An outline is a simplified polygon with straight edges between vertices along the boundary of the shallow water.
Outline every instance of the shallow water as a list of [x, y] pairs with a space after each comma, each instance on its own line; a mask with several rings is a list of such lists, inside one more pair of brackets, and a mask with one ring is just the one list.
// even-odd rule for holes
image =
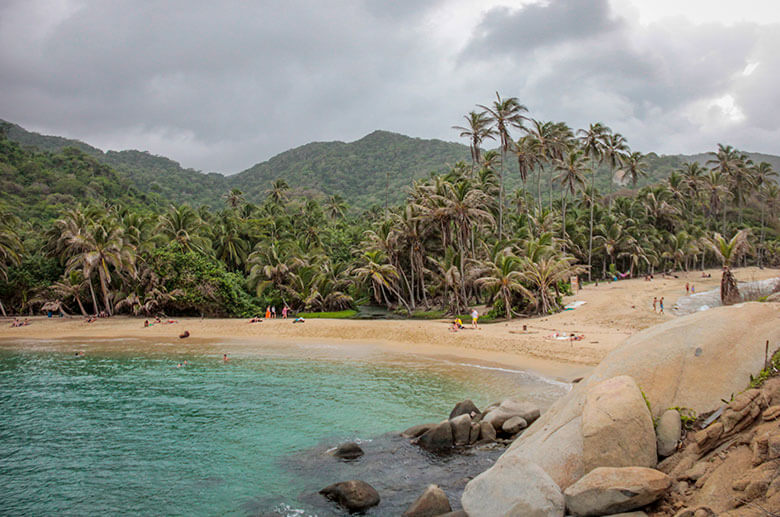
[[[697, 293], [680, 298], [677, 302], [674, 308], [676, 314], [681, 315], [685, 315], [718, 307], [722, 305], [720, 297], [720, 287], [712, 290]], [[743, 297], [752, 300], [770, 294], [776, 290], [780, 281], [776, 277], [762, 280], [750, 282], [738, 282], [738, 287]]]
[[[498, 454], [487, 452], [472, 460], [430, 457], [390, 433], [415, 424], [445, 418], [456, 401], [470, 397], [480, 406], [506, 396], [521, 395], [545, 407], [567, 390], [566, 386], [523, 372], [489, 368], [377, 352], [349, 358], [337, 347], [295, 347], [284, 353], [234, 355], [226, 364], [219, 353], [199, 353], [184, 357], [164, 347], [157, 353], [126, 353], [88, 352], [85, 357], [57, 351], [0, 350], [0, 514], [83, 514], [292, 515], [339, 515], [338, 510], [321, 500], [315, 490], [349, 475], [362, 476], [385, 491], [387, 501], [369, 515], [397, 515], [430, 482], [440, 481], [453, 495], [462, 489], [463, 477], [483, 470]], [[366, 457], [352, 464], [341, 464], [323, 453], [329, 446], [353, 439], [365, 441]], [[176, 366], [186, 358], [189, 364], [180, 368]], [[426, 473], [439, 477], [426, 482]]]

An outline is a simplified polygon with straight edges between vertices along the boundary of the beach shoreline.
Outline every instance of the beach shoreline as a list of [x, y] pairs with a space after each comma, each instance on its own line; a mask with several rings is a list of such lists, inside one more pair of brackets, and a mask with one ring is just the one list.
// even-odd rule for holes
[[[144, 317], [117, 316], [88, 323], [81, 317], [60, 318], [32, 317], [29, 326], [10, 328], [10, 319], [0, 320], [0, 348], [47, 348], [68, 351], [74, 350], [78, 342], [105, 343], [99, 347], [104, 351], [130, 349], [138, 351], [154, 350], [155, 343], [169, 343], [169, 351], [215, 350], [216, 344], [228, 353], [252, 353], [274, 344], [324, 344], [343, 347], [351, 353], [357, 353], [362, 349], [381, 348], [389, 351], [473, 362], [483, 366], [530, 370], [549, 377], [568, 380], [585, 375], [611, 351], [637, 332], [675, 317], [673, 307], [678, 298], [686, 295], [685, 283], [694, 284], [697, 292], [716, 288], [720, 281], [720, 270], [709, 269], [710, 278], [702, 278], [700, 271], [675, 273], [676, 277], [656, 276], [652, 282], [639, 278], [586, 286], [573, 296], [565, 297], [564, 302], [580, 301], [585, 303], [578, 308], [551, 315], [481, 325], [478, 330], [468, 328], [453, 333], [447, 320], [344, 320], [312, 319], [293, 325], [292, 320], [276, 319], [251, 324], [245, 319], [179, 318], [176, 323], [144, 327]], [[733, 270], [740, 281], [753, 281], [780, 276], [780, 269], [760, 269], [753, 267]], [[666, 314], [652, 311], [652, 298], [665, 296]], [[186, 329], [192, 336], [184, 340], [177, 337]], [[584, 337], [576, 341], [567, 339], [571, 334]], [[135, 344], [121, 340], [139, 340]]]

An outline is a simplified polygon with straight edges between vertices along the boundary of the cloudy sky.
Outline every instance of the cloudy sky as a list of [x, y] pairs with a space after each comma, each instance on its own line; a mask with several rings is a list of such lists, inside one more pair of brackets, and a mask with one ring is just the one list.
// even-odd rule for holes
[[235, 173], [290, 148], [315, 140], [354, 140], [378, 128], [418, 137], [459, 140], [453, 129], [475, 105], [491, 103], [496, 93], [518, 97], [536, 119], [563, 121], [576, 128], [599, 120], [625, 135], [634, 150], [670, 153], [707, 151], [721, 141], [745, 150], [780, 154], [780, 4], [775, 0], [462, 0], [204, 1], [3, 0], [0, 4], [0, 117], [35, 131], [77, 138], [104, 149], [140, 149], [167, 156], [197, 170]]

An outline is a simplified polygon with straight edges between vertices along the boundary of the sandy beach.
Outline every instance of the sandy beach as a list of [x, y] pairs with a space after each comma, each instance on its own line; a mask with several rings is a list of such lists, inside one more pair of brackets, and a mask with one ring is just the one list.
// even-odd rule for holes
[[[155, 325], [144, 329], [144, 318], [120, 317], [100, 319], [88, 325], [81, 317], [63, 318], [32, 317], [30, 326], [11, 328], [7, 318], [0, 328], [0, 347], [28, 347], [45, 340], [51, 346], [71, 347], [80, 340], [100, 342], [108, 349], [136, 347], [145, 349], [159, 343], [170, 343], [183, 349], [213, 348], [216, 341], [222, 349], [233, 351], [247, 349], [267, 343], [336, 343], [354, 351], [362, 347], [384, 347], [400, 352], [473, 360], [481, 363], [527, 369], [562, 378], [572, 378], [586, 373], [627, 338], [639, 331], [675, 317], [673, 308], [678, 298], [686, 296], [685, 282], [693, 283], [698, 293], [719, 287], [720, 273], [719, 269], [710, 269], [711, 278], [701, 278], [701, 272], [677, 273], [677, 278], [656, 276], [652, 282], [641, 278], [586, 286], [573, 296], [564, 298], [565, 304], [575, 301], [586, 302], [577, 308], [553, 315], [480, 325], [479, 329], [468, 328], [457, 332], [450, 332], [448, 321], [362, 320], [311, 319], [294, 325], [291, 320], [276, 319], [250, 324], [247, 320], [179, 318], [177, 323]], [[740, 282], [780, 277], [780, 269], [739, 268], [733, 271]], [[665, 314], [652, 311], [653, 296], [665, 298]], [[581, 340], [557, 339], [555, 333], [566, 335], [573, 334], [585, 336]], [[119, 338], [134, 338], [131, 344], [110, 341]], [[177, 337], [186, 329], [192, 336], [186, 340]]]

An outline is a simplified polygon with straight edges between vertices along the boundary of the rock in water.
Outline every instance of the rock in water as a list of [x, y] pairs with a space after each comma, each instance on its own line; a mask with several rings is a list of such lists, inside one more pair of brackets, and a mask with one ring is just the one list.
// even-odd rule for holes
[[473, 479], [466, 487], [461, 499], [465, 511], [471, 517], [564, 517], [564, 498], [558, 486], [539, 466], [522, 458], [512, 457]]
[[452, 449], [454, 441], [453, 437], [452, 428], [449, 420], [445, 420], [433, 428], [421, 435], [417, 440], [417, 444], [424, 449], [430, 452], [437, 453], [441, 453], [448, 452]]
[[654, 467], [657, 462], [656, 437], [652, 417], [639, 388], [633, 378], [624, 375], [611, 378], [592, 386], [588, 391], [582, 413], [583, 456], [583, 469], [586, 474], [596, 467], [627, 467], [631, 466]]
[[437, 423], [427, 423], [413, 426], [405, 430], [401, 435], [406, 438], [416, 438], [438, 425]]
[[528, 424], [523, 418], [519, 416], [515, 416], [504, 422], [502, 426], [502, 430], [506, 433], [513, 435], [517, 433], [526, 428]]
[[471, 432], [471, 426], [472, 420], [470, 414], [463, 414], [450, 420], [450, 424], [452, 428], [453, 439], [454, 445], [459, 446], [468, 445]]
[[675, 452], [678, 443], [681, 437], [682, 428], [680, 415], [678, 411], [673, 409], [666, 410], [659, 420], [656, 428], [657, 446], [658, 456], [665, 457], [669, 456]]
[[334, 456], [342, 459], [351, 460], [358, 458], [364, 455], [364, 451], [362, 449], [357, 443], [353, 442], [350, 442], [339, 445], [338, 447], [333, 453]]
[[318, 492], [351, 512], [360, 512], [379, 504], [380, 500], [380, 496], [372, 486], [365, 482], [358, 480], [352, 480], [333, 484], [321, 490]]
[[449, 415], [449, 419], [451, 420], [461, 415], [467, 414], [471, 416], [471, 413], [480, 414], [480, 412], [476, 405], [469, 399], [467, 399], [456, 404], [456, 405]]
[[406, 512], [403, 513], [403, 517], [433, 517], [442, 515], [451, 512], [451, 507], [447, 497], [443, 490], [436, 485], [429, 485], [425, 491], [415, 501]]
[[641, 467], [624, 467], [620, 468], [606, 467], [601, 467], [595, 469], [564, 491], [566, 506], [573, 515], [581, 517], [609, 515], [635, 509], [651, 503], [660, 497], [671, 485], [671, 478], [662, 472], [652, 469]]

